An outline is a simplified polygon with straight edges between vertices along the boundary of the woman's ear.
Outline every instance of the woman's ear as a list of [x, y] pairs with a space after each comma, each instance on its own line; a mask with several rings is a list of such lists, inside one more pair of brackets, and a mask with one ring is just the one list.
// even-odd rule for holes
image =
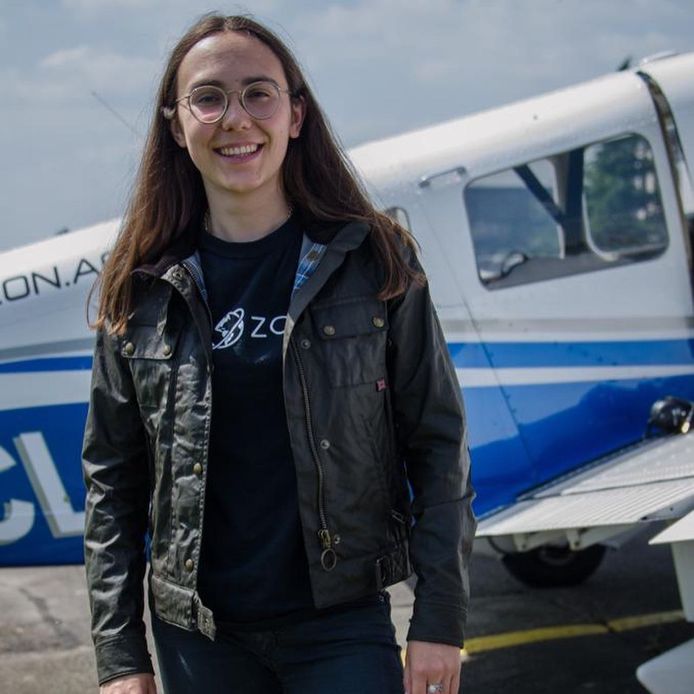
[[187, 146], [184, 133], [177, 116], [174, 116], [170, 122], [170, 130], [174, 139], [179, 146], [185, 149]]
[[290, 138], [295, 139], [299, 137], [301, 129], [306, 113], [306, 104], [303, 96], [299, 96], [291, 100], [291, 119], [289, 133]]

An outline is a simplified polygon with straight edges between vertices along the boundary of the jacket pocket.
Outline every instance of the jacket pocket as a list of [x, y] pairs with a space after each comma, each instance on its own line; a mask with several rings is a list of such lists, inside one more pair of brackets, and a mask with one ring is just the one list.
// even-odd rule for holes
[[351, 297], [311, 307], [311, 312], [316, 330], [319, 337], [326, 364], [326, 368], [331, 385], [337, 387], [361, 384], [377, 380], [385, 376], [385, 348], [388, 326], [385, 303], [369, 297]]
[[165, 408], [172, 373], [175, 367], [176, 344], [178, 340], [178, 333], [161, 332], [155, 325], [129, 325], [126, 333], [121, 342], [120, 353], [129, 363], [137, 399], [140, 409]]

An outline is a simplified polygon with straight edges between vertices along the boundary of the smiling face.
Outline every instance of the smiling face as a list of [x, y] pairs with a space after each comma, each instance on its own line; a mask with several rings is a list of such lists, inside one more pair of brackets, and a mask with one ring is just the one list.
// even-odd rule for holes
[[[209, 203], [226, 200], [233, 195], [238, 201], [255, 199], [259, 204], [278, 203], [277, 196], [283, 198], [281, 170], [290, 138], [298, 138], [304, 115], [304, 103], [299, 99], [293, 99], [285, 92], [280, 92], [280, 103], [276, 112], [268, 119], [253, 119], [241, 106], [237, 92], [229, 94], [229, 107], [222, 120], [213, 124], [201, 124], [188, 109], [186, 99], [179, 102], [171, 126], [171, 132], [178, 145], [186, 149], [202, 177]], [[177, 99], [190, 93], [196, 86], [214, 84], [225, 90], [241, 90], [251, 82], [266, 80], [274, 82], [282, 89], [288, 89], [286, 77], [281, 63], [271, 49], [259, 40], [244, 33], [227, 31], [211, 35], [195, 44], [183, 59], [177, 74]]]

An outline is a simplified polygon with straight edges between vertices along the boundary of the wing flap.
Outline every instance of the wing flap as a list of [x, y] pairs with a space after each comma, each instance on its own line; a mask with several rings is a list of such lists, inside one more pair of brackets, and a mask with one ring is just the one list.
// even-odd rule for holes
[[634, 524], [683, 517], [694, 505], [694, 434], [647, 440], [594, 463], [587, 468], [561, 478], [522, 497], [514, 504], [482, 519], [478, 527], [478, 537], [512, 537], [517, 548], [526, 548], [539, 542], [528, 542], [528, 536], [537, 534], [542, 541], [557, 536], [567, 536], [573, 546], [582, 546], [576, 535], [589, 529], [604, 528], [604, 532], [591, 534], [593, 538], [609, 536], [611, 527], [615, 534]]

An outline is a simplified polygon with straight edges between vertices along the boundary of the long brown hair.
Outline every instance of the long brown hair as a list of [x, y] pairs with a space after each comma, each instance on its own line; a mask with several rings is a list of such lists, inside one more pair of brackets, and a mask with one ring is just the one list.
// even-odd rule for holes
[[200, 228], [207, 205], [202, 179], [187, 151], [176, 144], [162, 110], [173, 106], [177, 90], [176, 80], [179, 66], [190, 49], [201, 40], [213, 34], [225, 31], [244, 32], [268, 46], [282, 63], [291, 96], [305, 101], [305, 117], [299, 138], [291, 140], [283, 163], [282, 182], [289, 204], [305, 219], [321, 222], [356, 220], [369, 224], [371, 242], [384, 270], [384, 282], [378, 296], [382, 301], [400, 295], [412, 281], [422, 285], [426, 279], [404, 260], [398, 248], [398, 238], [415, 251], [416, 243], [410, 234], [387, 216], [374, 209], [349, 161], [332, 132], [292, 53], [275, 34], [248, 16], [225, 16], [212, 13], [203, 16], [184, 35], [172, 51], [160, 84], [154, 113], [132, 195], [124, 216], [118, 237], [93, 290], [99, 285], [98, 313], [92, 328], [103, 329], [107, 324], [113, 333], [122, 333], [126, 327], [132, 300], [132, 270], [142, 264], [156, 262], [174, 242], [184, 241]]

